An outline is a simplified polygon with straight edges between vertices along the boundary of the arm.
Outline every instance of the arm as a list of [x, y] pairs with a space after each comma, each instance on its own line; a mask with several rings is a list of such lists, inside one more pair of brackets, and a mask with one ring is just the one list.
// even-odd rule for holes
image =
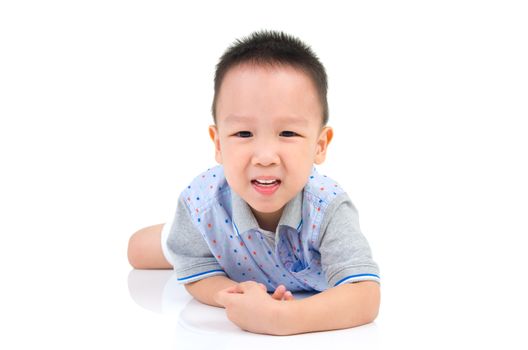
[[344, 284], [330, 289], [308, 298], [287, 303], [279, 304], [278, 319], [280, 323], [278, 333], [284, 335], [329, 330], [348, 328], [358, 326], [372, 322], [376, 317], [378, 313], [380, 302], [380, 289], [378, 283], [371, 281], [365, 281], [351, 284]]
[[[186, 290], [196, 299], [202, 303], [213, 306], [220, 307], [224, 307], [224, 305], [217, 302], [218, 294], [228, 291], [233, 292], [241, 283], [236, 282], [224, 276], [213, 276], [191, 283], [185, 285]], [[292, 293], [286, 289], [284, 285], [279, 285], [274, 292], [269, 298], [281, 301], [290, 301], [294, 300]], [[266, 295], [267, 295], [266, 287], [262, 284], [251, 281], [246, 281], [241, 284], [256, 286]]]
[[214, 300], [215, 294], [219, 291], [237, 285], [238, 283], [230, 279], [225, 276], [212, 276], [198, 281], [186, 284], [185, 285], [186, 290], [196, 299], [202, 303], [213, 306], [220, 307], [224, 307]]
[[161, 232], [164, 224], [158, 224], [141, 229], [132, 235], [129, 241], [128, 250], [128, 259], [130, 264], [136, 269], [168, 269], [173, 267], [164, 257], [161, 247]]
[[321, 293], [305, 299], [285, 302], [272, 298], [254, 283], [246, 282], [238, 284], [236, 288], [230, 288], [218, 292], [215, 296], [215, 301], [226, 308], [227, 317], [239, 327], [250, 332], [277, 335], [287, 335], [310, 332], [347, 328], [358, 326], [371, 322], [376, 318], [378, 312], [380, 296], [378, 283], [371, 281], [365, 281], [352, 284], [345, 284], [327, 290]]

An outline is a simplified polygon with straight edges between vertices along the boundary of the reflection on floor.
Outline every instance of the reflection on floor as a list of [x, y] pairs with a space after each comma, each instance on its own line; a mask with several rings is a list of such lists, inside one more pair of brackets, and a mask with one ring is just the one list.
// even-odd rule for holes
[[[224, 309], [202, 304], [191, 297], [182, 285], [177, 283], [176, 276], [172, 270], [131, 270], [128, 277], [128, 284], [130, 295], [138, 305], [153, 312], [176, 316], [185, 336], [194, 339], [196, 334], [216, 334], [224, 340], [228, 338], [233, 340], [233, 336], [252, 337], [260, 337], [260, 340], [268, 338], [271, 343], [263, 341], [258, 348], [276, 345], [278, 340], [281, 344], [287, 345], [295, 340], [295, 346], [299, 346], [299, 340], [308, 342], [313, 346], [320, 342], [321, 346], [328, 346], [328, 344], [338, 344], [340, 340], [344, 341], [343, 348], [352, 341], [357, 345], [369, 348], [375, 347], [377, 336], [377, 327], [375, 323], [352, 329], [327, 332], [323, 332], [284, 337], [263, 336], [242, 331], [227, 319]], [[295, 293], [294, 298], [301, 299], [313, 295], [313, 293]], [[205, 347], [204, 339], [195, 338]], [[182, 334], [177, 335], [181, 341]]]

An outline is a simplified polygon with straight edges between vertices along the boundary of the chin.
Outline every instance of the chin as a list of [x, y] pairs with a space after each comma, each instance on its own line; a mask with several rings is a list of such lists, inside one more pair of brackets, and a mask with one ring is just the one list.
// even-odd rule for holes
[[281, 208], [276, 206], [260, 205], [251, 205], [250, 203], [251, 208], [261, 213], [273, 213], [280, 209]]
[[271, 204], [253, 203], [248, 203], [251, 207], [253, 209], [261, 213], [274, 213], [281, 209], [284, 205], [276, 204]]

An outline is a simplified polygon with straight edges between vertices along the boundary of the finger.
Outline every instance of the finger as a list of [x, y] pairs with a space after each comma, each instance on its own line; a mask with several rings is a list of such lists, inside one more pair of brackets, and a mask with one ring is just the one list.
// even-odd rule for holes
[[234, 285], [221, 290], [221, 292], [232, 293], [242, 293], [239, 290], [238, 284], [236, 284]]
[[237, 285], [234, 285], [225, 289], [224, 291], [228, 293], [242, 293], [242, 291], [240, 289], [239, 284], [235, 284]]
[[265, 285], [261, 283], [258, 284], [261, 289], [266, 292], [267, 292], [267, 289]]
[[284, 294], [284, 300], [289, 301], [295, 300], [294, 299], [293, 295], [290, 291], [286, 291]]
[[286, 290], [286, 289], [283, 285], [279, 285], [275, 290], [273, 294], [272, 295], [273, 298], [278, 300], [282, 300], [282, 298]]

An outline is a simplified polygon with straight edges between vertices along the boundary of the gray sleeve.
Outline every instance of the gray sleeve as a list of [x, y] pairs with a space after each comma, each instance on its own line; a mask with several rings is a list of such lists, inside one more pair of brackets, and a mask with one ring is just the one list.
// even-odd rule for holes
[[361, 232], [359, 225], [359, 219], [357, 211], [346, 193], [342, 193], [327, 208], [325, 217], [322, 224], [322, 233], [319, 238], [319, 251], [321, 255], [321, 261], [323, 270], [326, 276], [329, 287], [333, 287], [345, 283], [350, 283], [368, 280], [379, 282], [379, 272], [378, 265], [374, 262], [368, 242]]
[[225, 273], [213, 255], [197, 227], [192, 223], [190, 213], [183, 199], [180, 195], [174, 219], [170, 228], [166, 242], [167, 250], [170, 255], [178, 281], [184, 284], [192, 282], [215, 275], [225, 275]]

